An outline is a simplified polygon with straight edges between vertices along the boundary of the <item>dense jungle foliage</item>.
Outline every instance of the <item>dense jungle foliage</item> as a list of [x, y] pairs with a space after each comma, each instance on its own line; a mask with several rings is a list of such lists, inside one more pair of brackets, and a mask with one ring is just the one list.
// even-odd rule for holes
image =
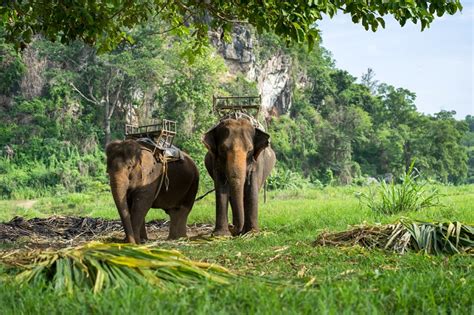
[[[176, 144], [193, 156], [200, 168], [204, 186], [211, 187], [210, 180], [202, 166], [205, 149], [200, 140], [203, 133], [217, 121], [211, 111], [213, 95], [256, 94], [256, 83], [247, 81], [242, 75], [230, 76], [223, 60], [212, 47], [204, 48], [202, 54], [190, 57], [192, 41], [183, 34], [178, 38], [161, 34], [160, 29], [166, 30], [166, 26], [146, 25], [135, 29], [132, 34], [134, 45], [123, 44], [110, 53], [98, 54], [90, 47], [78, 41], [68, 46], [38, 38], [20, 54], [0, 37], [0, 162], [0, 198], [30, 198], [69, 191], [99, 191], [108, 189], [104, 158], [104, 144], [113, 139], [122, 139], [125, 122], [146, 124], [156, 118], [177, 119], [179, 133]], [[255, 50], [258, 63], [262, 64], [274, 54], [283, 53], [291, 56], [293, 79], [293, 103], [289, 113], [266, 120], [278, 161], [277, 167], [269, 181], [269, 187], [274, 189], [314, 185], [347, 184], [364, 184], [372, 177], [399, 178], [415, 159], [417, 168], [428, 178], [446, 183], [474, 183], [474, 117], [468, 116], [462, 121], [456, 119], [452, 110], [430, 115], [419, 113], [416, 108], [416, 96], [414, 92], [377, 81], [372, 70], [363, 75], [359, 83], [356, 77], [336, 67], [330, 53], [319, 44], [310, 52], [303, 46], [286, 47], [275, 35], [258, 35]]]

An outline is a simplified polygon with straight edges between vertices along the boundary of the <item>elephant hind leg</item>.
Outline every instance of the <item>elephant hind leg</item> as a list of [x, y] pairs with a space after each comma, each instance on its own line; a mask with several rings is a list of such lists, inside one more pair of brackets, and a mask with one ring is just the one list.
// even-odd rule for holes
[[244, 221], [243, 234], [251, 232], [259, 232], [258, 223], [258, 184], [256, 179], [252, 177], [251, 185], [245, 185], [244, 204]]
[[146, 231], [146, 227], [145, 218], [143, 218], [143, 221], [140, 232], [140, 242], [143, 243], [147, 241], [148, 239], [147, 233]]
[[176, 239], [187, 236], [187, 218], [190, 212], [191, 208], [185, 206], [181, 206], [181, 207], [170, 209], [168, 212], [170, 216], [170, 223], [168, 239]]
[[199, 176], [196, 172], [196, 176], [190, 187], [187, 192], [180, 206], [170, 209], [166, 212], [170, 215], [170, 223], [169, 234], [168, 239], [176, 239], [187, 236], [187, 219], [190, 212], [194, 204], [198, 188], [199, 182]]

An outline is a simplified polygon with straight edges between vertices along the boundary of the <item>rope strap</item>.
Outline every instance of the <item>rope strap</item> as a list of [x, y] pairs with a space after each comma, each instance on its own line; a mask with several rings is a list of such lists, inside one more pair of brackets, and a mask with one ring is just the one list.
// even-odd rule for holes
[[213, 190], [210, 190], [204, 194], [199, 197], [195, 199], [195, 202], [202, 200], [202, 199], [212, 192], [216, 191], [214, 190], [216, 189], [211, 189]]
[[168, 159], [162, 154], [160, 154], [159, 157], [160, 161], [162, 164], [162, 168], [161, 179], [156, 192], [153, 200], [156, 200], [160, 192], [163, 185], [163, 183], [165, 183], [166, 191], [168, 191], [169, 185], [169, 179], [167, 174], [168, 166]]

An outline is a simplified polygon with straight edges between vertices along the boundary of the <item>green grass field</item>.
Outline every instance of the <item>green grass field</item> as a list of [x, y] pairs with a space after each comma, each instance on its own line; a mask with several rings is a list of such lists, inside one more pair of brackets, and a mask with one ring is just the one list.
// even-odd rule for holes
[[[217, 240], [209, 242], [162, 242], [163, 247], [178, 249], [192, 259], [218, 263], [241, 275], [238, 280], [226, 286], [208, 284], [164, 290], [151, 287], [130, 286], [113, 288], [96, 295], [86, 291], [78, 292], [74, 296], [60, 295], [51, 290], [36, 286], [18, 287], [7, 273], [0, 270], [0, 314], [32, 313], [36, 314], [65, 313], [195, 314], [328, 314], [351, 313], [391, 314], [422, 313], [474, 314], [474, 282], [473, 257], [467, 255], [435, 256], [413, 253], [402, 255], [358, 247], [340, 248], [311, 246], [317, 235], [323, 230], [338, 231], [359, 223], [393, 222], [401, 216], [379, 217], [359, 204], [356, 194], [361, 187], [329, 187], [321, 190], [270, 192], [268, 202], [260, 205], [260, 221], [262, 232], [256, 236]], [[119, 219], [110, 194], [76, 194], [39, 200], [33, 204], [22, 201], [0, 201], [0, 221], [6, 221], [17, 215], [28, 217], [47, 217], [54, 214], [92, 216]], [[409, 212], [401, 215], [421, 220], [474, 222], [474, 186], [440, 187], [444, 206], [415, 213]], [[195, 205], [189, 223], [214, 221], [214, 198], [210, 196]], [[146, 219], [167, 218], [162, 210], [152, 210]]]

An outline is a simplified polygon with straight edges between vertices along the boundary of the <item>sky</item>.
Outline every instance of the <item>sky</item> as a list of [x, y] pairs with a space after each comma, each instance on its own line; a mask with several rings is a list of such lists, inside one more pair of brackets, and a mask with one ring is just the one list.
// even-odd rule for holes
[[385, 18], [386, 25], [385, 29], [380, 28], [377, 32], [367, 31], [361, 25], [352, 23], [350, 16], [340, 13], [332, 19], [328, 18], [319, 23], [319, 27], [322, 32], [323, 46], [332, 52], [337, 67], [345, 70], [360, 79], [361, 75], [367, 72], [367, 68], [372, 68], [376, 75], [375, 79], [394, 86], [406, 88], [417, 94], [416, 104], [419, 111], [429, 114], [433, 114], [442, 110], [455, 110], [457, 118], [461, 119], [468, 115], [474, 115], [474, 94], [473, 87], [474, 67], [473, 60], [474, 0], [461, 1], [464, 8], [461, 13], [436, 18], [428, 29], [421, 32], [421, 25], [408, 22], [403, 28], [392, 18]]

